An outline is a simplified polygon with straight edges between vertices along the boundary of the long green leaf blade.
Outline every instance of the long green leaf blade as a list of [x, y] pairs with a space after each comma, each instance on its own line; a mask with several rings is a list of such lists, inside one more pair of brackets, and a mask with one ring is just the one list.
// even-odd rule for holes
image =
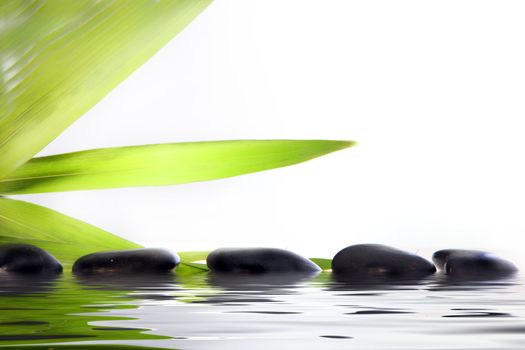
[[265, 141], [253, 140], [245, 141], [224, 141], [164, 144], [98, 149], [50, 156], [32, 159], [6, 178], [0, 181], [0, 194], [19, 194], [97, 189], [138, 186], [155, 186], [179, 184], [224, 178], [296, 164], [354, 145], [353, 141], [297, 140], [271, 140]]
[[121, 249], [127, 249], [140, 248], [140, 246], [86, 223], [44, 207], [22, 201], [0, 197], [0, 243], [24, 243], [33, 244], [52, 253], [58, 259], [67, 266], [73, 263], [75, 259], [83, 255], [99, 251]]
[[12, 0], [0, 2], [0, 179], [31, 158], [161, 48], [207, 6], [212, 0], [108, 0], [104, 1], [82, 0]]

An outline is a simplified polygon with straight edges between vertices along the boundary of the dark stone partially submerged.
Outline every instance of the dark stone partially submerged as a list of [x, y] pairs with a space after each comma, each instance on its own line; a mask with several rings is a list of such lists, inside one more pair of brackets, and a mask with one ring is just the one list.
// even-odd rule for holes
[[435, 252], [432, 258], [434, 262], [439, 269], [444, 271], [447, 275], [461, 277], [489, 276], [508, 275], [513, 274], [518, 271], [517, 267], [512, 263], [499, 257], [487, 252], [475, 250], [447, 249]]
[[274, 248], [221, 248], [215, 250], [208, 255], [207, 260], [207, 264], [211, 271], [215, 272], [230, 273], [294, 273], [315, 273], [321, 270], [315, 263], [295, 253], [286, 250]]
[[478, 256], [486, 253], [487, 252], [475, 250], [451, 249], [440, 250], [435, 252], [432, 256], [432, 260], [437, 268], [437, 269], [441, 270], [445, 270], [445, 265], [449, 258], [454, 257], [467, 257], [474, 258]]
[[5, 244], [0, 246], [0, 272], [4, 272], [18, 274], [49, 274], [49, 275], [61, 273], [63, 269], [59, 261], [48, 252], [36, 246], [28, 244]]
[[338, 252], [333, 259], [332, 264], [332, 269], [335, 274], [341, 277], [350, 278], [419, 278], [435, 273], [436, 269], [432, 263], [417, 255], [394, 248], [378, 244], [360, 244], [350, 246]]
[[144, 248], [140, 249], [100, 252], [83, 256], [76, 261], [73, 266], [73, 272], [79, 274], [98, 274], [127, 273], [162, 273], [171, 271], [181, 261], [177, 255], [161, 249]]

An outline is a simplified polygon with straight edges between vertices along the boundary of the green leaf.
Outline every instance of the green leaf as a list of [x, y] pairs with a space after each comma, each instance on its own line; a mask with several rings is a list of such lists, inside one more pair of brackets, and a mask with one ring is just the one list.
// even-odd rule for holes
[[81, 221], [67, 216], [50, 209], [27, 202], [0, 197], [0, 243], [24, 243], [33, 244], [52, 253], [66, 267], [71, 265], [77, 258], [83, 255], [103, 250], [126, 249], [140, 248], [140, 246]]
[[177, 252], [181, 260], [180, 264], [176, 267], [176, 275], [187, 275], [191, 274], [204, 272], [209, 271], [207, 264], [200, 261], [205, 261], [210, 251], [191, 251], [189, 252]]
[[316, 264], [323, 270], [329, 270], [332, 268], [331, 265], [332, 261], [331, 259], [321, 258], [310, 258], [310, 260]]
[[0, 2], [0, 179], [27, 161], [94, 105], [163, 46], [207, 6], [212, 0], [112, 0], [104, 1], [82, 0], [12, 0]]
[[194, 263], [198, 261], [202, 261], [206, 260], [207, 256], [209, 255], [210, 251], [187, 251], [183, 252], [178, 252], [178, 254], [181, 260], [181, 263]]
[[353, 141], [297, 140], [274, 140], [264, 141], [253, 140], [249, 141], [228, 141], [181, 143], [123, 147], [99, 149], [56, 155], [32, 159], [6, 178], [0, 181], [0, 194], [15, 194], [85, 190], [137, 186], [150, 186], [169, 185], [225, 178], [300, 163], [354, 145]]

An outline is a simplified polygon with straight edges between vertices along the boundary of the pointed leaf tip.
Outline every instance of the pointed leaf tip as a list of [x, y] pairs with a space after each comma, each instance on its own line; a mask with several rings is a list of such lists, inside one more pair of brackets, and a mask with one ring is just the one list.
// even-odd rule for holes
[[337, 150], [340, 150], [355, 146], [357, 145], [357, 143], [356, 141], [344, 140], [336, 140], [332, 141], [337, 147], [336, 151]]
[[235, 140], [231, 141], [197, 142], [149, 145], [98, 149], [37, 158], [31, 160], [4, 179], [0, 179], [0, 194], [19, 194], [143, 186], [156, 186], [180, 184], [225, 178], [292, 165], [310, 160], [354, 145], [355, 141], [303, 140]]

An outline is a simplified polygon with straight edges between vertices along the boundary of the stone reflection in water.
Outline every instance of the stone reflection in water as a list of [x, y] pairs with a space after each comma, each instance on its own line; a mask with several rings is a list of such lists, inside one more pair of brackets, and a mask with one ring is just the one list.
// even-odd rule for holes
[[96, 289], [94, 290], [118, 291], [125, 292], [120, 297], [138, 301], [143, 300], [169, 301], [177, 298], [171, 293], [180, 289], [173, 273], [170, 272], [166, 273], [159, 273], [146, 275], [112, 274], [88, 274], [76, 275], [74, 280], [86, 290]]
[[374, 292], [386, 290], [392, 290], [415, 289], [422, 285], [426, 285], [429, 281], [433, 281], [435, 277], [433, 276], [420, 276], [416, 278], [412, 276], [408, 277], [396, 277], [371, 275], [369, 276], [344, 275], [338, 274], [332, 274], [328, 289], [331, 290], [366, 291], [374, 291]]
[[294, 289], [315, 277], [318, 273], [272, 273], [260, 274], [238, 273], [233, 274], [227, 273], [216, 273], [212, 272], [207, 275], [206, 280], [209, 286], [218, 290], [220, 292], [213, 295], [208, 295], [206, 299], [197, 301], [199, 303], [221, 304], [240, 303], [274, 303], [279, 301], [271, 296], [275, 296], [295, 293]]
[[56, 286], [57, 282], [61, 280], [61, 277], [57, 275], [35, 275], [27, 276], [29, 275], [6, 274], [0, 277], [0, 296], [13, 295], [47, 294], [53, 291]]
[[345, 313], [345, 314], [350, 315], [376, 315], [397, 314], [409, 314], [414, 312], [405, 311], [389, 310], [374, 309], [372, 310], [360, 310], [353, 312], [349, 313]]
[[176, 288], [175, 274], [168, 272], [166, 273], [140, 274], [136, 275], [128, 274], [87, 274], [75, 275], [75, 281], [80, 285], [85, 288], [91, 289], [129, 291], [154, 290], [172, 290]]
[[209, 285], [227, 290], [254, 291], [272, 291], [272, 293], [276, 291], [286, 291], [295, 288], [299, 285], [315, 277], [318, 273], [272, 273], [260, 274], [238, 273], [234, 274], [226, 273], [216, 273], [212, 272], [208, 274], [208, 280]]
[[481, 292], [485, 291], [490, 292], [505, 289], [509, 287], [517, 285], [518, 281], [517, 277], [513, 275], [504, 274], [488, 275], [484, 274], [478, 275], [479, 274], [468, 276], [453, 276], [442, 274], [438, 274], [432, 278], [427, 286], [427, 290], [432, 291], [451, 291], [455, 290], [460, 291], [477, 291]]
[[428, 284], [432, 277], [414, 279], [406, 278], [390, 278], [387, 276], [372, 276], [357, 278], [350, 276], [332, 275], [332, 278], [325, 288], [326, 291], [334, 292], [334, 296], [341, 297], [354, 302], [350, 304], [336, 304], [333, 306], [352, 309], [356, 311], [350, 312], [342, 312], [343, 315], [357, 316], [362, 315], [374, 315], [378, 317], [382, 315], [399, 315], [412, 314], [417, 311], [399, 306], [391, 300], [385, 303], [385, 299], [388, 300], [391, 294], [417, 292], [423, 287]]

